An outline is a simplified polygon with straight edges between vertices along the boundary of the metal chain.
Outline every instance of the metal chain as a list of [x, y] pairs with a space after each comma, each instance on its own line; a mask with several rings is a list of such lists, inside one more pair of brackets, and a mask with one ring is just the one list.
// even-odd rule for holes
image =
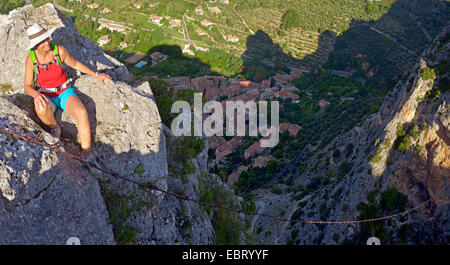
[[430, 199], [413, 208], [394, 214], [377, 218], [366, 219], [362, 220], [334, 221], [307, 220], [282, 218], [275, 216], [262, 213], [252, 212], [239, 209], [235, 209], [221, 205], [217, 203], [210, 203], [202, 201], [183, 195], [164, 190], [159, 188], [155, 185], [147, 184], [124, 177], [114, 172], [103, 169], [88, 161], [81, 159], [74, 155], [62, 150], [59, 146], [46, 144], [28, 136], [24, 136], [11, 131], [0, 128], [0, 132], [7, 134], [22, 140], [43, 146], [63, 155], [86, 164], [114, 177], [138, 185], [147, 189], [161, 192], [175, 197], [181, 200], [190, 201], [194, 202], [200, 205], [209, 206], [214, 209], [218, 208], [237, 213], [243, 213], [247, 215], [254, 215], [266, 217], [285, 222], [296, 222], [316, 224], [350, 224], [372, 222], [389, 219], [409, 213], [418, 209], [432, 200]]

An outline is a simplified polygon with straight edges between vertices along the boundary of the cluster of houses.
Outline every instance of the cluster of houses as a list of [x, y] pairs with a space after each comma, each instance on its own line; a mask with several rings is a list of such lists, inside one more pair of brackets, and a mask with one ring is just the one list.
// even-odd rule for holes
[[276, 76], [272, 77], [273, 81], [268, 79], [260, 82], [255, 82], [243, 79], [230, 79], [220, 76], [204, 76], [191, 79], [188, 77], [179, 77], [165, 78], [164, 80], [176, 91], [179, 89], [195, 89], [203, 93], [206, 100], [216, 100], [224, 98], [231, 100], [241, 100], [245, 102], [251, 100], [266, 100], [276, 98], [296, 100], [299, 98], [299, 95], [293, 92], [299, 92], [299, 89], [289, 83], [293, 77], [290, 75], [285, 75], [277, 74]]
[[[129, 64], [132, 64], [139, 68], [147, 64], [147, 61], [144, 60], [147, 55], [146, 53], [138, 52], [125, 59], [124, 61]], [[158, 52], [153, 52], [150, 56], [150, 58], [152, 62], [152, 66], [157, 64], [158, 63], [163, 61], [168, 58], [168, 56], [162, 53], [157, 51]]]
[[223, 36], [226, 41], [234, 42], [238, 42], [239, 40], [240, 39], [236, 36], [229, 34], [227, 35], [225, 35]]
[[[222, 160], [242, 144], [244, 140], [244, 136], [235, 136], [231, 139], [227, 141], [223, 136], [213, 136], [208, 138], [208, 144], [210, 149], [215, 149], [215, 159], [210, 164], [211, 168], [216, 163]], [[262, 147], [261, 141], [268, 137], [263, 137], [245, 149], [244, 153], [244, 157], [246, 160], [251, 159], [253, 160], [251, 166], [255, 168], [258, 167], [263, 167], [267, 166], [268, 162], [277, 159], [270, 154], [271, 147]], [[293, 137], [297, 135], [302, 128], [300, 125], [288, 123], [280, 123], [280, 133], [287, 131], [290, 136]], [[239, 176], [242, 172], [247, 170], [248, 166], [240, 166], [238, 169], [230, 174], [227, 179], [227, 185], [232, 186], [235, 182], [239, 181]]]
[[[270, 78], [259, 82], [255, 82], [243, 79], [228, 79], [221, 76], [205, 76], [193, 78], [186, 77], [173, 77], [163, 79], [175, 92], [180, 89], [194, 89], [202, 92], [206, 101], [213, 100], [220, 101], [224, 110], [226, 109], [226, 101], [236, 101], [240, 100], [244, 102], [266, 100], [277, 98], [291, 100], [297, 103], [299, 102], [299, 89], [290, 84], [292, 79], [298, 78], [306, 70], [292, 68], [290, 74], [278, 74]], [[244, 150], [244, 159], [252, 159], [252, 164], [248, 166], [240, 166], [227, 177], [227, 185], [230, 186], [239, 181], [239, 177], [242, 172], [248, 170], [248, 167], [264, 167], [272, 160], [277, 160], [270, 153], [271, 147], [262, 147], [261, 140], [268, 137], [264, 137], [255, 142]], [[210, 162], [211, 167], [223, 160], [244, 142], [246, 136], [234, 136], [228, 141], [222, 136], [213, 136], [208, 138], [209, 149], [215, 149], [215, 159]], [[302, 128], [300, 125], [286, 122], [279, 124], [280, 133], [287, 132], [289, 136], [295, 137]], [[138, 53], [124, 60], [130, 64], [137, 63], [144, 58], [147, 54]], [[168, 56], [157, 52], [151, 54], [152, 61], [159, 61], [164, 60]], [[318, 104], [321, 108], [325, 108], [330, 103], [324, 99], [320, 99]], [[208, 114], [203, 114], [204, 119], [208, 117]], [[350, 98], [345, 98], [344, 101], [352, 99]], [[245, 128], [246, 133], [249, 130]], [[235, 113], [235, 121], [237, 114]]]
[[[97, 41], [100, 46], [101, 46], [105, 45], [111, 41], [111, 36], [109, 35], [104, 35], [100, 37]], [[120, 45], [123, 50], [125, 48], [128, 47], [129, 43], [127, 41], [123, 41], [119, 43], [121, 44]]]
[[208, 6], [208, 10], [212, 13], [216, 14], [217, 15], [221, 13], [221, 11], [218, 7], [214, 7]]
[[116, 22], [104, 19], [100, 19], [96, 21], [100, 24], [98, 31], [99, 30], [101, 30], [103, 28], [107, 28], [111, 31], [123, 32], [127, 30], [130, 30], [130, 27], [128, 27], [118, 22]]
[[[226, 101], [235, 101], [242, 100], [244, 103], [251, 100], [256, 101], [278, 98], [290, 100], [295, 103], [299, 103], [299, 89], [290, 84], [292, 79], [298, 78], [304, 72], [308, 71], [304, 69], [298, 69], [292, 68], [289, 74], [278, 74], [268, 79], [259, 82], [255, 82], [243, 79], [229, 79], [219, 76], [204, 76], [190, 79], [189, 77], [179, 77], [165, 78], [164, 80], [176, 91], [180, 89], [194, 89], [202, 92], [206, 101], [212, 100], [216, 100], [220, 101], [224, 110], [226, 109]], [[241, 173], [250, 167], [265, 167], [269, 161], [277, 159], [270, 154], [270, 147], [261, 147], [261, 140], [266, 138], [264, 137], [244, 150], [244, 159], [252, 159], [252, 164], [247, 167], [242, 165], [228, 176], [227, 185], [229, 186], [238, 181]], [[228, 140], [221, 136], [208, 137], [209, 149], [215, 149], [215, 159], [209, 163], [211, 167], [222, 160], [231, 153], [244, 142], [245, 136], [235, 136]], [[287, 131], [289, 136], [293, 137], [297, 135], [302, 128], [300, 125], [288, 123], [280, 123], [280, 133]], [[331, 103], [322, 98], [317, 104], [323, 109]], [[341, 102], [352, 100], [354, 98], [341, 98]], [[203, 118], [208, 117], [208, 114], [204, 114]]]
[[[99, 8], [99, 4], [94, 2], [93, 3], [86, 5], [88, 8], [94, 9], [98, 9]], [[112, 11], [106, 7], [101, 11], [105, 14], [109, 13]], [[134, 3], [133, 6], [137, 9], [139, 9], [143, 6], [139, 3]], [[82, 3], [82, 0], [77, 0], [77, 2]]]
[[181, 25], [181, 20], [168, 16], [159, 16], [155, 14], [152, 14], [149, 19], [149, 20], [159, 26], [161, 26], [164, 24], [160, 21], [164, 18], [168, 21], [169, 25], [169, 27], [180, 27]]
[[[219, 76], [204, 76], [191, 79], [188, 77], [173, 77], [164, 79], [175, 92], [180, 89], [194, 89], [202, 92], [206, 100], [216, 100], [220, 101], [224, 110], [226, 109], [226, 101], [236, 101], [241, 100], [244, 102], [250, 101], [267, 100], [277, 98], [287, 99], [298, 102], [299, 96], [296, 92], [300, 92], [297, 88], [289, 83], [293, 79], [299, 77], [301, 72], [291, 71], [291, 75], [285, 74], [278, 74], [270, 79], [267, 79], [260, 82], [255, 82], [243, 79], [229, 79]], [[222, 160], [234, 150], [242, 144], [244, 140], [244, 136], [235, 136], [227, 141], [223, 136], [213, 136], [208, 138], [209, 148], [215, 149], [215, 157], [210, 166], [212, 166]], [[266, 166], [268, 162], [275, 159], [270, 153], [270, 148], [266, 147], [261, 147], [261, 139], [248, 147], [244, 152], [244, 159], [253, 159], [252, 167], [262, 167]], [[280, 123], [280, 133], [287, 131], [289, 135], [293, 137], [298, 134], [302, 127], [296, 124], [286, 123]], [[248, 168], [244, 166], [240, 166], [236, 171], [231, 173], [228, 177], [227, 185], [231, 186], [234, 183], [239, 180], [239, 175]], [[204, 113], [203, 118], [209, 116]]]
[[205, 27], [208, 27], [213, 25], [214, 23], [209, 21], [205, 19], [204, 19], [201, 21], [201, 25]]
[[92, 9], [96, 9], [100, 6], [98, 4], [94, 2], [95, 3], [89, 4], [88, 3], [87, 7]]
[[[99, 8], [99, 4], [98, 4], [94, 2], [95, 3], [88, 4], [87, 7], [93, 9], [97, 9]], [[111, 12], [111, 10], [109, 8], [105, 7], [104, 8], [101, 12], [104, 14], [112, 13]]]
[[111, 39], [111, 36], [107, 35], [104, 35], [100, 37], [97, 41], [100, 46], [106, 45]]

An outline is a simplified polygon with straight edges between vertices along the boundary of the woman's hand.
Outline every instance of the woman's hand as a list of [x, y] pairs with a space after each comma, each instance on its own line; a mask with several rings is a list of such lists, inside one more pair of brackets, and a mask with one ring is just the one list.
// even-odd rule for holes
[[34, 98], [34, 105], [35, 105], [37, 109], [46, 109], [47, 104], [51, 103], [50, 102], [50, 101], [47, 97], [40, 93], [36, 96]]
[[103, 84], [101, 85], [105, 85], [104, 82], [105, 79], [107, 79], [111, 81], [112, 81], [112, 78], [108, 75], [103, 73], [99, 73], [97, 77], [97, 80]]

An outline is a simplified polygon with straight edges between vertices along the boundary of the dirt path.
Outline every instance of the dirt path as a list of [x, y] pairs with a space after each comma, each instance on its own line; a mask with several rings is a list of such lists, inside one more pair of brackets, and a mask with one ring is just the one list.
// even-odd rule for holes
[[69, 12], [69, 13], [73, 13], [73, 10], [72, 9], [68, 9], [55, 3], [55, 1], [53, 0], [53, 5], [58, 9], [62, 11]]
[[251, 34], [255, 34], [253, 30], [251, 30], [247, 24], [237, 11], [235, 9], [232, 5], [231, 8], [236, 14], [244, 25], [249, 31]]
[[419, 57], [416, 53], [410, 50], [406, 47], [397, 42], [394, 38], [389, 35], [388, 34], [381, 31], [372, 26], [370, 26], [370, 29], [384, 36], [393, 42], [404, 50], [413, 55], [417, 57]]

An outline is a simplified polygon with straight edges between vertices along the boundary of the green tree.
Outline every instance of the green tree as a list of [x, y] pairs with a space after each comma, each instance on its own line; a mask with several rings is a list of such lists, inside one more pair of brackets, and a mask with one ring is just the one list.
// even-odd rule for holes
[[267, 70], [263, 67], [265, 66], [259, 66], [255, 71], [255, 73], [253, 77], [253, 81], [258, 82], [259, 82], [266, 79], [267, 75]]

